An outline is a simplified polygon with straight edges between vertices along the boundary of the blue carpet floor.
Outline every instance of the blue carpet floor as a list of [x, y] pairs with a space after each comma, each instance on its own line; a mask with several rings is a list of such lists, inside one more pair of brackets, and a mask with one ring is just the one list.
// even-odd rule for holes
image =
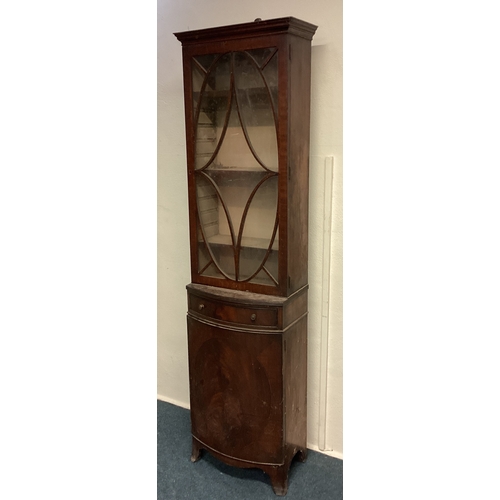
[[278, 497], [273, 493], [268, 475], [258, 469], [241, 469], [225, 465], [204, 451], [200, 460], [195, 463], [190, 462], [191, 450], [190, 415], [188, 410], [163, 402], [157, 401], [157, 500], [192, 500], [196, 499], [213, 500], [259, 500], [284, 498], [288, 500], [341, 500], [343, 493], [343, 461], [309, 450], [307, 460], [304, 464], [295, 460], [290, 468], [288, 494], [284, 497]]

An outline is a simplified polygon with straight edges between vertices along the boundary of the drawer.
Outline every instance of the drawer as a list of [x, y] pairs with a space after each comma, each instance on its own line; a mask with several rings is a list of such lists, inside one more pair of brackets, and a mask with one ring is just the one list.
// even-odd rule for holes
[[238, 324], [260, 327], [277, 327], [278, 323], [278, 307], [246, 307], [227, 303], [223, 301], [204, 298], [195, 295], [189, 294], [189, 310], [201, 316], [216, 320]]

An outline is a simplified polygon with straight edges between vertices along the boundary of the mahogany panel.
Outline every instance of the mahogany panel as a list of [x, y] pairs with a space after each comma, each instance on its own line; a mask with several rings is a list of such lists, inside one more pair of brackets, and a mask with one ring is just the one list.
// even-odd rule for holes
[[309, 42], [299, 37], [290, 37], [289, 49], [290, 53], [290, 72], [288, 101], [289, 111], [288, 191], [287, 203], [288, 217], [288, 237], [287, 258], [290, 279], [288, 293], [292, 293], [308, 283], [308, 247], [309, 159], [310, 121], [303, 117], [309, 117], [310, 111], [311, 47]]
[[234, 332], [201, 323], [188, 316], [188, 336], [191, 414], [193, 436], [214, 450], [236, 459], [265, 464], [282, 464], [284, 459], [283, 452], [283, 413], [282, 342], [281, 334], [264, 334]]
[[307, 452], [307, 330], [307, 317], [303, 317], [283, 334], [284, 351], [283, 370], [284, 385], [285, 425], [285, 431], [287, 452], [290, 461], [296, 453], [301, 451], [304, 459]]

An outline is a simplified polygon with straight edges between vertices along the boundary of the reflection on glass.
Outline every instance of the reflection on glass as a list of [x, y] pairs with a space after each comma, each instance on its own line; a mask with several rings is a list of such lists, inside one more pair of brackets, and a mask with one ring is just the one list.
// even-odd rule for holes
[[263, 167], [274, 171], [278, 170], [277, 140], [274, 113], [271, 97], [271, 93], [262, 74], [253, 59], [247, 53], [236, 53], [234, 59], [235, 93], [243, 130], [253, 155]]
[[[274, 248], [277, 249], [278, 242], [275, 237], [278, 222], [277, 215], [277, 195], [278, 181], [277, 176], [266, 177], [260, 184], [258, 184], [248, 201], [243, 216], [245, 219], [241, 226], [241, 233], [239, 236], [239, 241], [241, 249], [240, 256], [240, 279], [244, 280], [253, 278], [261, 268], [262, 261], [264, 257], [261, 253], [270, 251]], [[277, 274], [273, 278], [277, 283]], [[276, 215], [270, 218], [270, 214]]]
[[278, 282], [278, 165], [277, 122], [277, 51], [274, 47], [250, 51], [193, 57], [192, 67], [194, 116], [195, 120], [195, 173], [198, 219], [198, 271], [200, 275], [276, 286]]

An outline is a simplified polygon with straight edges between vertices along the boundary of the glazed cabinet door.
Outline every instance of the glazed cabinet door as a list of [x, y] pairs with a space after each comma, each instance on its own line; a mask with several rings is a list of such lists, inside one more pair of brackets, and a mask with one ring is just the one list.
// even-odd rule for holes
[[282, 334], [235, 331], [206, 324], [188, 316], [188, 333], [191, 413], [193, 436], [209, 448], [234, 459], [263, 464], [283, 464], [283, 393], [282, 370]]
[[226, 286], [231, 282], [235, 288], [244, 289], [260, 284], [275, 290], [279, 287], [279, 161], [278, 120], [278, 66], [279, 52], [277, 46], [189, 56], [192, 126], [191, 197], [195, 199], [195, 220], [192, 228], [195, 232], [192, 260], [194, 265], [194, 281], [211, 285]]

